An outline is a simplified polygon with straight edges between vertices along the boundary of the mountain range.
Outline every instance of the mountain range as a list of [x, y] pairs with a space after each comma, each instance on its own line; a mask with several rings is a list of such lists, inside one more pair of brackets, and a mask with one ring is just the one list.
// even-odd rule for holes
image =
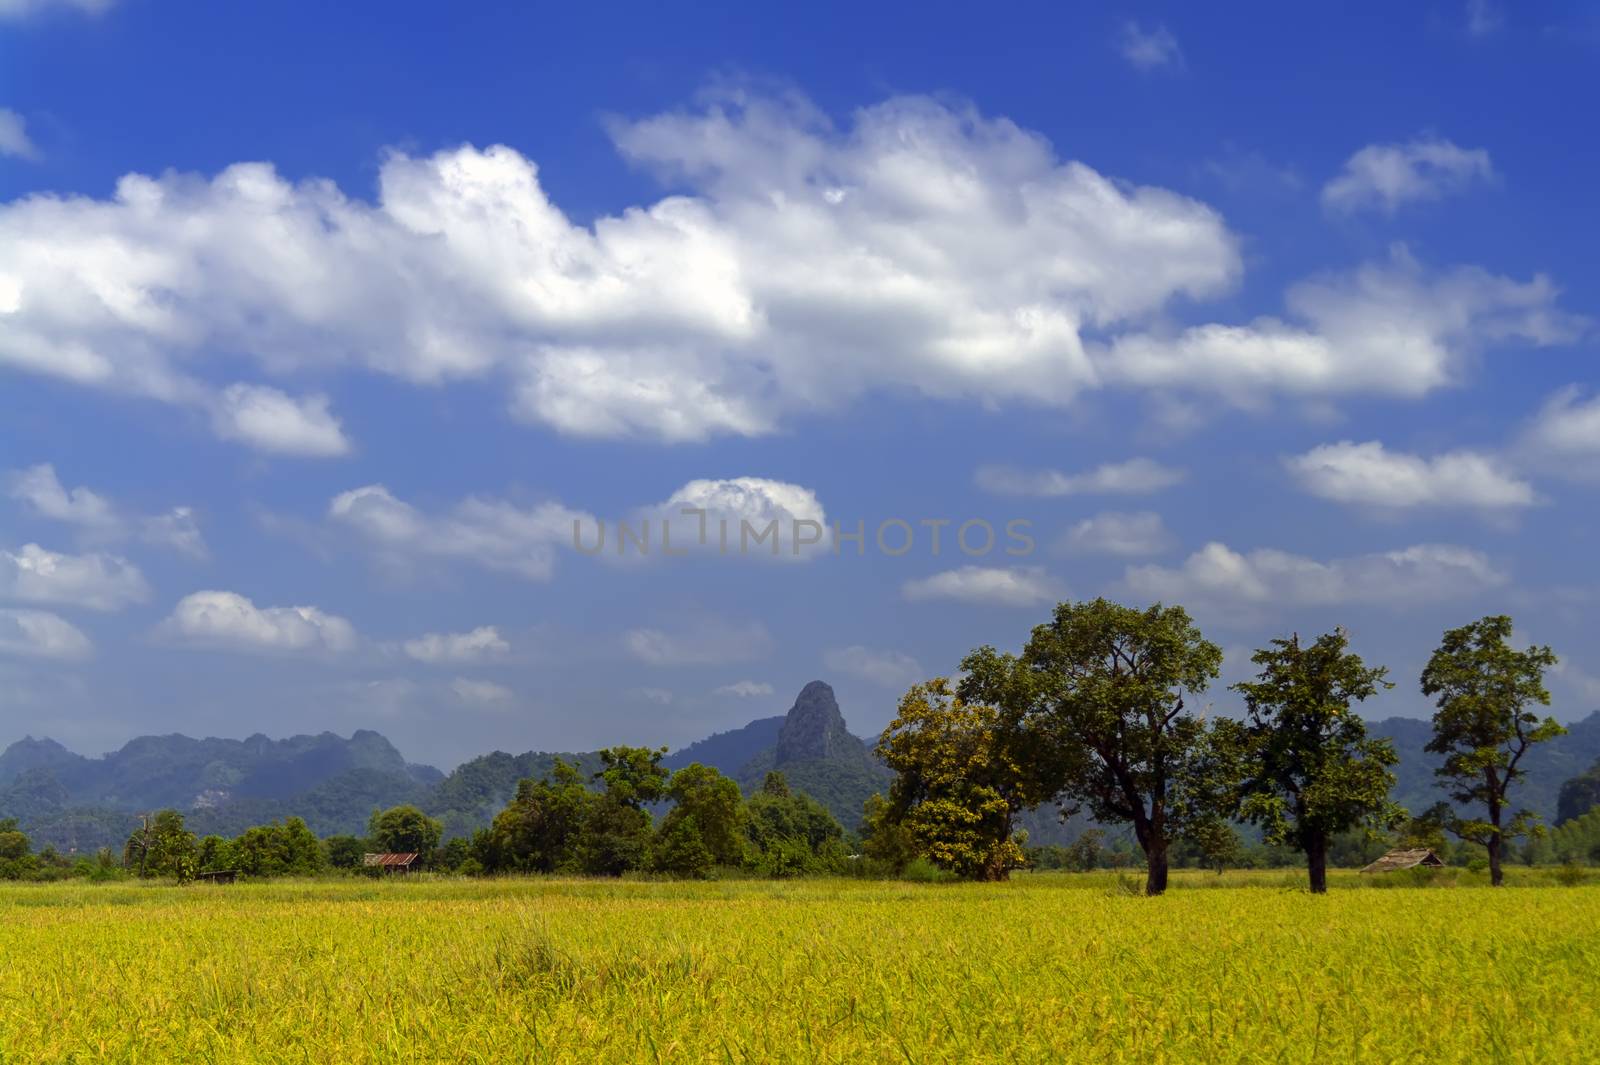
[[[319, 835], [362, 834], [372, 810], [412, 802], [443, 822], [447, 836], [467, 834], [488, 824], [514, 792], [519, 779], [547, 774], [559, 756], [589, 774], [599, 769], [599, 753], [495, 752], [472, 759], [446, 774], [431, 766], [412, 764], [380, 733], [361, 729], [346, 739], [331, 733], [274, 740], [259, 734], [240, 740], [165, 735], [140, 737], [97, 759], [79, 755], [50, 739], [23, 738], [0, 753], [0, 818], [15, 816], [37, 844], [77, 852], [122, 845], [140, 813], [170, 806], [183, 811], [195, 832], [235, 836], [249, 826], [298, 815]], [[730, 776], [749, 792], [772, 770], [782, 771], [793, 788], [814, 796], [846, 826], [857, 826], [866, 797], [887, 787], [891, 776], [864, 740], [850, 733], [831, 686], [820, 680], [807, 684], [785, 714], [759, 718], [738, 729], [714, 734], [669, 754], [663, 763], [674, 769], [697, 761]], [[1515, 799], [1554, 823], [1561, 784], [1600, 761], [1600, 711], [1570, 725], [1567, 735], [1536, 748], [1527, 758], [1528, 775]], [[1372, 734], [1390, 737], [1400, 758], [1395, 799], [1414, 812], [1443, 799], [1431, 772], [1438, 759], [1423, 750], [1432, 729], [1425, 719], [1392, 718], [1370, 724]], [[1033, 843], [1066, 842], [1081, 830], [1080, 817], [1064, 827], [1051, 811], [1040, 810], [1023, 819]]]

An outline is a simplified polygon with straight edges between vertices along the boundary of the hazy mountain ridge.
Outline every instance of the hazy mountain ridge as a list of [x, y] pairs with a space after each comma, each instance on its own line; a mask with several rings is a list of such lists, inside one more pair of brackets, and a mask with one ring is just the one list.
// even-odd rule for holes
[[[234, 835], [251, 825], [299, 815], [320, 835], [363, 832], [373, 809], [411, 802], [444, 821], [447, 835], [467, 834], [488, 824], [514, 792], [519, 779], [547, 775], [558, 756], [589, 775], [600, 769], [599, 753], [494, 752], [464, 762], [447, 775], [432, 767], [409, 764], [382, 734], [361, 729], [347, 739], [328, 732], [273, 741], [259, 733], [242, 740], [196, 739], [178, 735], [140, 737], [100, 758], [87, 758], [50, 739], [26, 737], [0, 752], [0, 817], [16, 816], [39, 844], [81, 850], [121, 845], [140, 813], [167, 806], [183, 810], [195, 831]], [[772, 768], [783, 772], [793, 787], [818, 799], [847, 827], [857, 826], [866, 796], [887, 788], [892, 775], [875, 757], [868, 742], [850, 733], [831, 687], [819, 680], [806, 685], [786, 715], [759, 718], [740, 728], [716, 733], [669, 754], [663, 762], [674, 769], [695, 761], [714, 767], [752, 791]], [[1600, 711], [1569, 725], [1569, 734], [1534, 749], [1525, 760], [1529, 775], [1512, 797], [1554, 823], [1562, 784], [1600, 761]], [[1400, 759], [1394, 798], [1418, 813], [1444, 797], [1432, 775], [1439, 758], [1423, 751], [1432, 729], [1425, 719], [1391, 718], [1369, 723], [1371, 734], [1391, 738]], [[1050, 808], [1041, 808], [1022, 819], [1034, 843], [1069, 841], [1088, 823], [1080, 817], [1064, 827]]]

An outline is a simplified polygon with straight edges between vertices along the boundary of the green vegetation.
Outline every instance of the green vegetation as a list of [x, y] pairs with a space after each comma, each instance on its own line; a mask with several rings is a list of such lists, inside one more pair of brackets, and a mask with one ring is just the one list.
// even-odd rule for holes
[[1520, 762], [1533, 746], [1566, 731], [1552, 718], [1541, 720], [1526, 708], [1531, 704], [1548, 705], [1551, 698], [1543, 683], [1543, 671], [1556, 665], [1556, 657], [1548, 647], [1531, 647], [1519, 653], [1508, 645], [1513, 623], [1508, 616], [1493, 616], [1448, 632], [1422, 674], [1422, 692], [1439, 700], [1429, 750], [1446, 757], [1436, 774], [1450, 784], [1450, 797], [1458, 803], [1483, 806], [1487, 819], [1465, 818], [1446, 811], [1442, 818], [1456, 835], [1485, 846], [1492, 881], [1501, 884], [1504, 843], [1527, 833], [1536, 816], [1525, 808], [1507, 814], [1509, 788], [1525, 774]]

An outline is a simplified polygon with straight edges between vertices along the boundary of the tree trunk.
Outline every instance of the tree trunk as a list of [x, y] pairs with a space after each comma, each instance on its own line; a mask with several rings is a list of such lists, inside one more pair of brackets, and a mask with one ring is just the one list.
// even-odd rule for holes
[[1164, 838], [1153, 836], [1146, 849], [1147, 855], [1147, 880], [1145, 892], [1146, 896], [1159, 896], [1165, 892], [1168, 882], [1168, 844]]
[[1322, 894], [1327, 892], [1327, 862], [1328, 840], [1325, 832], [1312, 832], [1307, 835], [1305, 844], [1308, 866], [1310, 892], [1316, 894]]
[[1488, 804], [1489, 819], [1491, 827], [1486, 846], [1488, 854], [1491, 883], [1495, 888], [1503, 885], [1502, 857], [1501, 804], [1499, 798], [1494, 789], [1492, 770], [1490, 774], [1491, 788]]

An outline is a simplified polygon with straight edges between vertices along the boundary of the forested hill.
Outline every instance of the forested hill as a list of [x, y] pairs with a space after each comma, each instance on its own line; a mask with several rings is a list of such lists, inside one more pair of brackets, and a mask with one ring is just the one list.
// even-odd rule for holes
[[[330, 733], [273, 740], [259, 734], [243, 740], [189, 738], [179, 735], [141, 737], [100, 758], [81, 757], [53, 740], [26, 738], [0, 752], [0, 818], [16, 817], [38, 844], [79, 851], [122, 845], [140, 813], [170, 806], [183, 811], [195, 832], [236, 835], [246, 827], [289, 816], [301, 816], [320, 835], [363, 832], [372, 810], [412, 802], [443, 821], [448, 834], [465, 834], [488, 823], [510, 797], [520, 779], [545, 775], [559, 756], [591, 774], [600, 766], [597, 753], [494, 752], [464, 763], [447, 776], [432, 767], [409, 764], [387, 739], [373, 731], [359, 731], [346, 739]], [[849, 732], [831, 687], [819, 681], [806, 686], [786, 715], [766, 717], [686, 746], [664, 759], [674, 769], [693, 762], [711, 765], [752, 791], [769, 769], [781, 769], [794, 788], [818, 798], [846, 827], [858, 824], [864, 798], [887, 787], [889, 775], [864, 741]], [[1570, 725], [1568, 734], [1534, 749], [1526, 761], [1529, 776], [1514, 799], [1555, 823], [1561, 786], [1600, 761], [1600, 711]], [[1423, 750], [1431, 731], [1426, 719], [1392, 718], [1371, 723], [1371, 733], [1391, 738], [1400, 757], [1395, 799], [1417, 813], [1442, 798], [1431, 773], [1438, 759]], [[1073, 835], [1080, 825], [1060, 827], [1046, 810], [1027, 820], [1037, 843]]]

